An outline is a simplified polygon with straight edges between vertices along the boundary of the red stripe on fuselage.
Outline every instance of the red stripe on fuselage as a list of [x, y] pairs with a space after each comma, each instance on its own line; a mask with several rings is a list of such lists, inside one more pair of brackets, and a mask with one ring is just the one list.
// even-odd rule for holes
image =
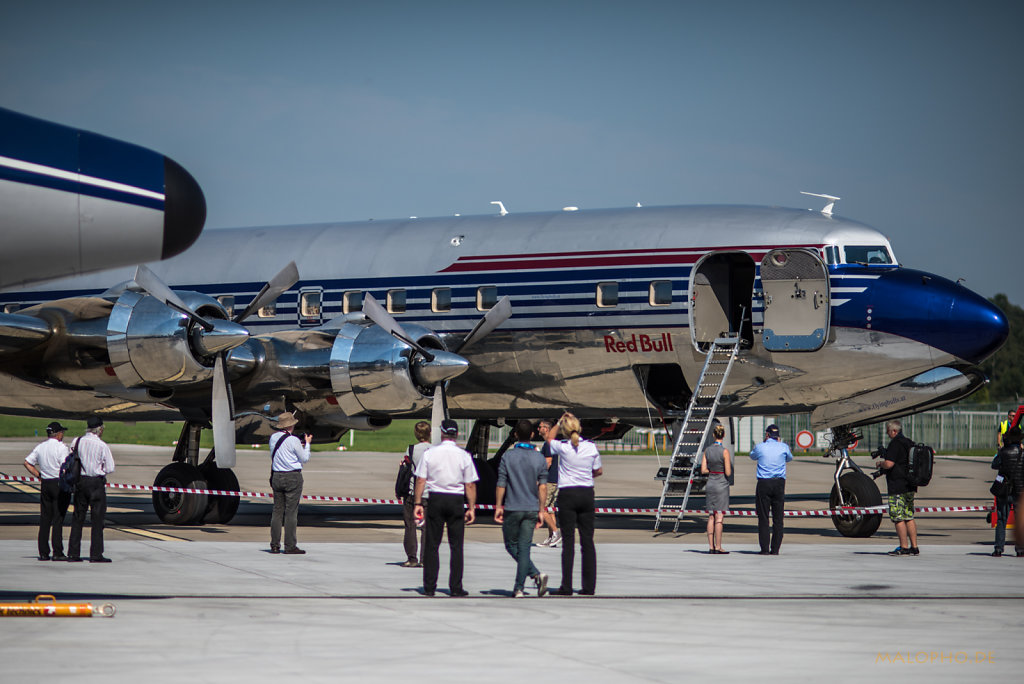
[[701, 249], [697, 248], [682, 249], [676, 248], [579, 252], [560, 254], [555, 253], [470, 256], [463, 257], [439, 272], [495, 271], [561, 269], [565, 268], [693, 264], [709, 252], [746, 252], [752, 255], [765, 254], [773, 249], [788, 248], [819, 249], [821, 246], [807, 245], [763, 246], [732, 246]]

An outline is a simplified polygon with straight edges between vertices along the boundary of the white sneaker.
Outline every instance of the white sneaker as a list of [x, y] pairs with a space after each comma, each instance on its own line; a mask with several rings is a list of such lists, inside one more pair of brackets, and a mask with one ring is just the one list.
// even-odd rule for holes
[[546, 547], [550, 545], [552, 541], [553, 537], [553, 535], [548, 535], [550, 536], [543, 541], [535, 545], [541, 547]]
[[533, 579], [537, 588], [537, 593], [538, 597], [544, 596], [547, 592], [547, 587], [549, 576], [545, 573], [538, 573]]
[[560, 532], [555, 532], [550, 539], [547, 545], [551, 548], [557, 548], [560, 544], [562, 540], [562, 536]]
[[514, 598], [521, 598], [525, 597], [525, 592], [522, 590], [516, 590], [514, 594]]

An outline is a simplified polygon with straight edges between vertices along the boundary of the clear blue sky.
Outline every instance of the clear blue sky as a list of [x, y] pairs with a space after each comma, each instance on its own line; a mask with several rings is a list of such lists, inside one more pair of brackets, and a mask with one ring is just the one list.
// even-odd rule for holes
[[799, 190], [839, 195], [838, 214], [870, 224], [889, 236], [902, 263], [952, 277], [988, 297], [1000, 292], [1024, 306], [1019, 196], [1024, 183], [1024, 3], [980, 1], [624, 2], [387, 2], [55, 2], [0, 3], [0, 106], [150, 146], [180, 162], [200, 180], [209, 204], [208, 228], [492, 212], [490, 200], [502, 200], [511, 212], [583, 207], [720, 203], [821, 207]]

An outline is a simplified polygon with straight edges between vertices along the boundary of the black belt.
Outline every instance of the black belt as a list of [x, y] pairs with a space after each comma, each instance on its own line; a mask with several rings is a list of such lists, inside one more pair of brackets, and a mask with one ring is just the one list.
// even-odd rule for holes
[[762, 480], [766, 481], [771, 480], [783, 480], [787, 479], [783, 476], [774, 476], [776, 477], [762, 478], [757, 478], [758, 480]]
[[286, 473], [301, 472], [303, 468], [296, 468], [298, 469], [284, 470], [285, 471], [279, 470], [275, 470], [272, 472], [277, 473]]

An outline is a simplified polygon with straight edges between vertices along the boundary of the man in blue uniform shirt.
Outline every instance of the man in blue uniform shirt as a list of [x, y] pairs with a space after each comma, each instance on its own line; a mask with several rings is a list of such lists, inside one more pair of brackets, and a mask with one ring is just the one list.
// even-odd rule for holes
[[[773, 424], [766, 429], [764, 442], [755, 446], [750, 455], [751, 459], [757, 461], [756, 475], [757, 481], [755, 492], [760, 551], [760, 555], [778, 555], [783, 538], [786, 464], [794, 458], [787, 444], [781, 441], [779, 428]], [[773, 523], [769, 529], [769, 513]]]

